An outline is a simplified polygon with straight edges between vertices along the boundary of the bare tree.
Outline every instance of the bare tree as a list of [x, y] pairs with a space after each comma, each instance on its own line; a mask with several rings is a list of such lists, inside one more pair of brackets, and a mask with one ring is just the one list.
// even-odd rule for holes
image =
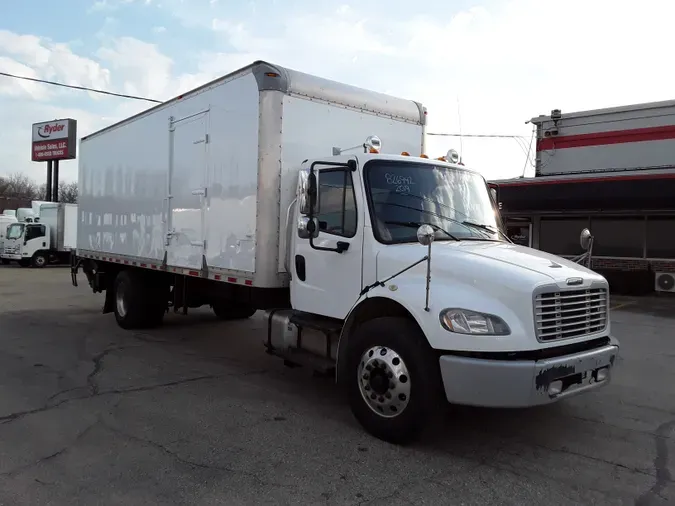
[[[50, 199], [47, 195], [45, 183], [39, 184], [24, 174], [18, 173], [5, 177], [0, 176], [0, 196], [24, 201], [37, 200], [49, 201]], [[58, 191], [59, 202], [68, 203], [76, 203], [78, 198], [78, 187], [77, 182], [68, 182], [60, 181]]]
[[4, 196], [22, 199], [35, 199], [38, 193], [38, 187], [34, 181], [24, 174], [16, 173], [4, 178], [2, 195]]
[[60, 182], [58, 191], [59, 197], [59, 202], [70, 203], [77, 203], [78, 197], [78, 186], [76, 182], [67, 183], [65, 182]]

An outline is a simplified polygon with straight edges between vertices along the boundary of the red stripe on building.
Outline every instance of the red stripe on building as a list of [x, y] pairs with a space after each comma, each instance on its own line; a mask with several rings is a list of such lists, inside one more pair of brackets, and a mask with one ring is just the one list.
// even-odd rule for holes
[[541, 151], [583, 147], [629, 143], [675, 139], [675, 125], [664, 126], [634, 129], [609, 131], [575, 135], [549, 137], [538, 140], [537, 145], [537, 151]]
[[497, 188], [502, 186], [506, 187], [539, 185], [552, 184], [557, 184], [559, 185], [571, 183], [604, 183], [609, 182], [632, 181], [662, 179], [671, 179], [675, 178], [675, 173], [667, 174], [654, 174], [644, 175], [622, 176], [592, 177], [594, 178], [576, 178], [556, 179], [545, 177], [530, 178], [515, 182], [495, 183]]

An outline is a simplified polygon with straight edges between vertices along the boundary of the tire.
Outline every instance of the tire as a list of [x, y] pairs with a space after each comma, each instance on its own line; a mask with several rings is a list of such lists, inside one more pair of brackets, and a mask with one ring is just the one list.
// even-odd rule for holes
[[[352, 413], [367, 432], [381, 440], [395, 444], [405, 444], [413, 441], [429, 426], [446, 402], [442, 392], [442, 383], [438, 361], [421, 330], [413, 321], [398, 317], [381, 317], [366, 322], [359, 326], [350, 338], [347, 353], [347, 392]], [[372, 371], [378, 371], [378, 376], [373, 375]]]
[[162, 323], [165, 310], [165, 299], [161, 299], [162, 291], [154, 289], [153, 283], [149, 281], [139, 272], [128, 270], [120, 272], [116, 277], [114, 284], [114, 312], [117, 323], [121, 328], [129, 330], [156, 327]]
[[35, 268], [44, 268], [48, 263], [48, 258], [46, 254], [44, 253], [39, 252], [34, 254], [31, 260], [31, 266]]
[[256, 310], [249, 305], [243, 304], [220, 302], [211, 304], [214, 313], [220, 320], [230, 320], [245, 319], [249, 318], [255, 314]]

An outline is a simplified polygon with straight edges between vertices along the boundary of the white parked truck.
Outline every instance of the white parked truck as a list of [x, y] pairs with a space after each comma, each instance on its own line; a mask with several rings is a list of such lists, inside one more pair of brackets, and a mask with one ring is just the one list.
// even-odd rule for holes
[[11, 263], [8, 260], [2, 259], [2, 255], [4, 248], [4, 244], [6, 237], [9, 225], [16, 223], [18, 221], [15, 215], [8, 212], [0, 215], [0, 259], [4, 265]]
[[72, 283], [82, 267], [94, 292], [105, 292], [104, 313], [113, 313], [119, 325], [127, 329], [159, 325], [169, 307], [176, 313], [208, 304], [220, 319], [247, 318], [262, 309], [268, 325], [263, 340], [268, 352], [292, 364], [331, 374], [347, 389], [354, 416], [371, 434], [390, 442], [404, 442], [416, 435], [443, 402], [496, 407], [521, 407], [545, 404], [607, 384], [619, 347], [610, 334], [608, 283], [599, 275], [565, 259], [510, 243], [501, 232], [499, 216], [483, 176], [455, 163], [423, 157], [426, 111], [420, 104], [330, 81], [263, 62], [258, 62], [82, 139], [79, 163], [79, 227]]
[[40, 203], [39, 212], [31, 221], [13, 223], [8, 227], [4, 247], [0, 257], [4, 263], [15, 261], [23, 267], [31, 267], [41, 268], [51, 263], [69, 263], [71, 252], [75, 249], [77, 236], [77, 204], [63, 203]]

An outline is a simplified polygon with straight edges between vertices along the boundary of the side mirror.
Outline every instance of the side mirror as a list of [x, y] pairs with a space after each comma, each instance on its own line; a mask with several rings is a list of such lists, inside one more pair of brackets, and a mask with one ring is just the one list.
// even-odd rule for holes
[[584, 228], [581, 233], [580, 236], [580, 244], [583, 250], [587, 251], [589, 248], [593, 239], [593, 237], [590, 232], [588, 228]]
[[[309, 171], [303, 171], [305, 170], [299, 172], [298, 191], [298, 204], [300, 214], [309, 215], [311, 210], [315, 212], [319, 207], [318, 178], [317, 172], [315, 172], [310, 176]], [[311, 207], [313, 201], [313, 210]]]
[[303, 216], [298, 219], [297, 230], [298, 236], [302, 239], [317, 238], [319, 234], [319, 225], [317, 217], [310, 220], [310, 218], [306, 216]]
[[434, 230], [430, 225], [424, 224], [419, 227], [417, 231], [417, 238], [419, 243], [424, 246], [429, 246], [434, 240], [434, 234], [435, 236]]

